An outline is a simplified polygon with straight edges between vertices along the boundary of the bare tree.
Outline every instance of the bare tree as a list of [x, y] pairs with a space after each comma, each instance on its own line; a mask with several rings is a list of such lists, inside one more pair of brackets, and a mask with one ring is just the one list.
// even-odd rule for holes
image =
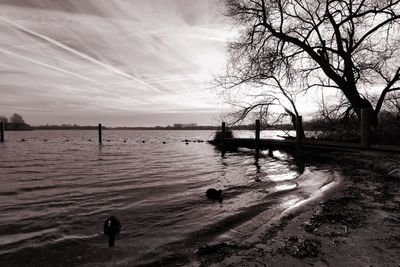
[[234, 118], [232, 124], [242, 121], [249, 117], [254, 117], [260, 119], [265, 127], [273, 127], [275, 124], [283, 122], [286, 117], [289, 117], [295, 129], [296, 127], [296, 117], [300, 115], [296, 106], [296, 96], [298, 93], [287, 87], [287, 81], [286, 73], [273, 73], [272, 71], [280, 63], [272, 61], [273, 54], [266, 55], [272, 60], [268, 63], [266, 58], [262, 57], [257, 53], [253, 53], [248, 50], [246, 53], [236, 49], [237, 43], [231, 43], [229, 49], [231, 57], [226, 69], [225, 73], [216, 77], [216, 87], [223, 88], [222, 93], [228, 103], [234, 106], [238, 111], [232, 114]]
[[[314, 88], [326, 90], [339, 90], [345, 97], [356, 115], [360, 117], [362, 108], [370, 109], [373, 125], [378, 125], [378, 114], [388, 94], [400, 89], [400, 68], [398, 64], [400, 57], [400, 0], [237, 0], [225, 0], [227, 16], [234, 20], [241, 35], [229, 45], [231, 57], [226, 76], [225, 88], [236, 85], [266, 83], [277, 80], [295, 93]], [[380, 94], [374, 108], [369, 96], [376, 92]]]
[[[354, 122], [357, 124], [357, 116], [354, 111], [354, 110], [346, 97], [342, 94], [329, 97], [327, 101], [322, 91], [321, 97], [321, 101], [319, 103], [319, 111], [315, 115], [316, 120], [322, 120], [329, 124], [333, 129], [338, 123], [341, 124], [349, 122]], [[357, 127], [358, 125], [352, 125]]]
[[388, 95], [387, 100], [385, 103], [385, 109], [386, 109], [390, 112], [394, 113], [398, 119], [399, 117], [400, 119], [400, 93], [398, 92], [393, 92], [389, 94]]
[[25, 124], [25, 122], [22, 116], [16, 113], [14, 113], [10, 118], [10, 123], [18, 125], [16, 124]]

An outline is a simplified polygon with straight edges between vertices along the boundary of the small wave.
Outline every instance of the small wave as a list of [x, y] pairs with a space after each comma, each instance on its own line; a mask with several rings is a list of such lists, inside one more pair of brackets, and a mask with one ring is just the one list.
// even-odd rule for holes
[[45, 229], [33, 232], [19, 233], [10, 234], [8, 235], [5, 233], [2, 234], [2, 238], [0, 240], [0, 246], [8, 246], [11, 244], [21, 243], [25, 243], [29, 240], [36, 238], [41, 237], [46, 234], [53, 233], [54, 233], [58, 230], [55, 229]]
[[40, 191], [54, 189], [59, 189], [60, 186], [58, 185], [53, 185], [49, 186], [39, 186], [29, 187], [21, 188], [17, 191], [24, 193], [22, 192], [25, 192]]
[[16, 191], [9, 191], [7, 192], [0, 192], [0, 196], [11, 196], [16, 195], [19, 193]]

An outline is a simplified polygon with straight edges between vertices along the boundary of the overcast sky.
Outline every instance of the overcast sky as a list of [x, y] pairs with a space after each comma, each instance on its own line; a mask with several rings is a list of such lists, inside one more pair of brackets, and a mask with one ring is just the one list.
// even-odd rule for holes
[[27, 123], [34, 125], [71, 123], [95, 125], [100, 122], [107, 126], [146, 126], [196, 122], [203, 125], [218, 123], [220, 115], [226, 108], [213, 90], [208, 89], [213, 75], [222, 69], [226, 60], [226, 42], [232, 28], [221, 15], [221, 7], [218, 0], [35, 0], [0, 0], [0, 94], [0, 114], [8, 117], [16, 112], [22, 115]]

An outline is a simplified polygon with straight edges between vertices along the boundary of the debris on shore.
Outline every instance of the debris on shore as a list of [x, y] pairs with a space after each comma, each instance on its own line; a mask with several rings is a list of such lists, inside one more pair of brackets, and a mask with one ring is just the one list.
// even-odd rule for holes
[[291, 256], [301, 258], [310, 257], [314, 257], [318, 256], [319, 252], [319, 247], [321, 246], [321, 242], [319, 240], [309, 239], [301, 239], [295, 236], [290, 236], [285, 240], [285, 244], [284, 247], [280, 248], [280, 252], [291, 255]]

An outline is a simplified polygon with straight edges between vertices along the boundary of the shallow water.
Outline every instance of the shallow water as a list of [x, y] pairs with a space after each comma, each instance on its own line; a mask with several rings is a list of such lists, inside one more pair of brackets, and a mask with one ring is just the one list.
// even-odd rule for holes
[[[43, 266], [84, 264], [94, 266], [114, 264], [119, 265], [132, 265], [160, 261], [169, 255], [183, 257], [192, 253], [207, 242], [223, 238], [241, 238], [242, 231], [251, 232], [258, 224], [247, 223], [261, 214], [264, 221], [278, 215], [288, 208], [309, 198], [332, 179], [329, 171], [306, 167], [286, 153], [275, 151], [273, 159], [265, 156], [255, 163], [253, 151], [244, 149], [237, 152], [227, 153], [222, 158], [220, 152], [206, 142], [181, 142], [186, 139], [206, 141], [213, 138], [213, 131], [103, 131], [103, 146], [96, 144], [97, 131], [52, 131], [6, 132], [6, 142], [0, 145], [0, 254], [0, 260], [11, 265], [18, 265], [29, 261], [31, 265]], [[103, 223], [111, 215], [117, 216], [122, 223], [122, 230], [117, 239], [115, 248], [109, 249], [102, 231]], [[207, 200], [204, 192], [211, 187], [224, 190], [224, 201], [220, 203]], [[251, 136], [251, 132], [241, 131], [236, 135]], [[269, 132], [262, 135], [277, 134]]]

